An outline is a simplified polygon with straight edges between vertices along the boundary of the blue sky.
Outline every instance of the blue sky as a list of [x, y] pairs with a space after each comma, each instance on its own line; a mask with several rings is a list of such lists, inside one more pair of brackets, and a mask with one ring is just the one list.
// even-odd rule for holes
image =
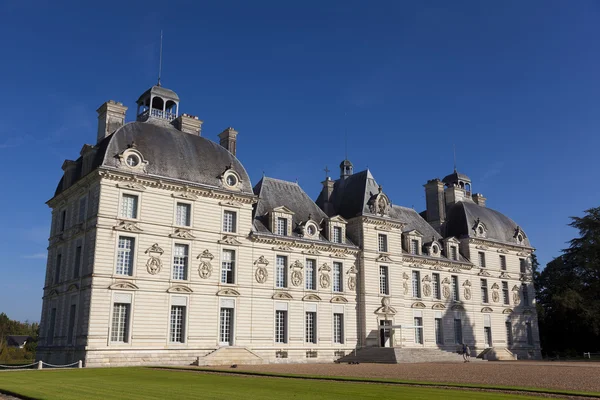
[[204, 119], [203, 135], [212, 139], [228, 125], [238, 130], [238, 154], [255, 184], [263, 174], [296, 181], [315, 199], [327, 165], [337, 177], [339, 163], [344, 157], [344, 135], [348, 136], [348, 155], [358, 172], [368, 166], [395, 204], [424, 209], [424, 182], [453, 172], [452, 146], [456, 144], [458, 169], [472, 178], [474, 190], [488, 197], [488, 205], [510, 216], [526, 231], [544, 264], [556, 257], [577, 232], [566, 226], [572, 216], [599, 205], [600, 187], [592, 182], [598, 171], [597, 153], [600, 142], [600, 40], [600, 3], [593, 1], [434, 1], [412, 2], [391, 1], [215, 2], [124, 2], [112, 5], [103, 2], [7, 0], [0, 2], [0, 34], [3, 38], [0, 74], [3, 78], [0, 100], [0, 169], [2, 173], [0, 240], [0, 310], [17, 319], [39, 320], [50, 213], [46, 205], [60, 177], [62, 160], [76, 158], [83, 144], [96, 141], [96, 108], [110, 98], [130, 106], [129, 121], [133, 117], [136, 98], [157, 80], [160, 29], [164, 30], [163, 85], [176, 91], [181, 99], [180, 110]]

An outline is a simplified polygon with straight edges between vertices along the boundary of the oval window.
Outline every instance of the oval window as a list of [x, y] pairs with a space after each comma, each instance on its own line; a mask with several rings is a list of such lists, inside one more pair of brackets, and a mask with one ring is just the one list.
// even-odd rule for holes
[[316, 234], [316, 229], [314, 225], [308, 225], [307, 230], [308, 235], [313, 236]]
[[235, 176], [236, 175], [231, 174], [227, 176], [226, 181], [227, 185], [231, 186], [235, 186], [237, 184], [237, 180]]
[[126, 161], [127, 165], [131, 167], [134, 167], [138, 165], [140, 161], [138, 156], [133, 154], [131, 154], [127, 156]]

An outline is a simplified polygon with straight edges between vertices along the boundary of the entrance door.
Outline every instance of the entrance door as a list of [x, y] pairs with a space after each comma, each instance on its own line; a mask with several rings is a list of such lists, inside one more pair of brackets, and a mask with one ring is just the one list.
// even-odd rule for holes
[[385, 320], [380, 320], [379, 322], [380, 326], [380, 346], [383, 347], [392, 347], [391, 340], [392, 330], [391, 328], [385, 329], [381, 329], [383, 327], [391, 327], [392, 324], [391, 321]]
[[219, 340], [221, 346], [229, 346], [233, 344], [233, 308], [226, 308], [222, 307], [220, 311], [220, 336]]

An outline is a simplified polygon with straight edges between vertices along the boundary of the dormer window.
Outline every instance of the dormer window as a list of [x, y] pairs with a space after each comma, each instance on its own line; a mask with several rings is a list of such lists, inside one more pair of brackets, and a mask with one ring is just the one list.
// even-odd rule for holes
[[307, 234], [310, 236], [314, 236], [316, 233], [316, 227], [313, 225], [311, 224], [307, 226]]
[[143, 157], [141, 153], [136, 149], [135, 143], [131, 143], [127, 149], [118, 155], [120, 162], [121, 167], [124, 167], [131, 170], [145, 172], [145, 168], [148, 163]]
[[284, 218], [280, 217], [278, 218], [277, 219], [277, 234], [283, 236], [287, 236], [287, 232], [288, 228], [287, 225], [288, 221], [287, 218]]
[[127, 156], [126, 161], [127, 165], [131, 167], [136, 167], [140, 162], [140, 160], [138, 156], [134, 154], [131, 154]]
[[418, 255], [419, 253], [419, 241], [415, 239], [411, 239], [410, 242], [410, 253], [414, 255]]
[[441, 255], [441, 248], [439, 244], [435, 241], [433, 241], [430, 245], [426, 246], [427, 251], [429, 256], [436, 257], [440, 257]]
[[450, 247], [451, 259], [457, 261], [458, 259], [458, 251], [456, 246], [452, 246]]
[[230, 186], [234, 186], [237, 184], [237, 180], [235, 176], [236, 175], [231, 174], [227, 176], [226, 181], [227, 185]]
[[342, 228], [338, 226], [334, 226], [336, 227], [333, 227], [333, 240], [331, 240], [335, 243], [342, 243]]
[[282, 236], [291, 236], [292, 234], [291, 225], [292, 227], [292, 217], [294, 214], [291, 210], [284, 206], [280, 206], [274, 208], [269, 214], [270, 226], [270, 230], [275, 234]]
[[326, 223], [326, 227], [328, 234], [327, 236], [330, 241], [334, 243], [345, 243], [345, 229], [347, 222], [346, 220], [339, 216], [334, 216], [329, 218]]
[[226, 169], [221, 176], [222, 181], [224, 186], [228, 189], [233, 190], [239, 190], [239, 184], [241, 180], [239, 176], [235, 170], [234, 171], [230, 164]]
[[475, 222], [472, 228], [475, 233], [475, 236], [478, 237], [485, 238], [487, 233], [487, 228], [485, 224], [478, 218]]

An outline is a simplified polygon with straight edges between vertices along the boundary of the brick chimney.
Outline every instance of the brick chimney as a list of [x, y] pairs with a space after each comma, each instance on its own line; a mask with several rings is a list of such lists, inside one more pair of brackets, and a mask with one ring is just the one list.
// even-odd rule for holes
[[220, 139], [220, 145], [225, 148], [231, 153], [235, 156], [236, 154], [236, 144], [238, 132], [231, 127], [229, 127], [218, 135]]
[[103, 104], [97, 109], [98, 117], [98, 125], [97, 142], [99, 142], [119, 128], [124, 125], [126, 112], [128, 108], [121, 103], [113, 100], [109, 100]]
[[436, 178], [428, 181], [424, 186], [426, 193], [426, 220], [439, 232], [443, 223], [445, 222], [445, 210], [444, 187], [443, 182]]
[[475, 203], [483, 207], [485, 207], [486, 203], [486, 199], [481, 193], [477, 193], [472, 195], [472, 198]]
[[194, 135], [201, 136], [201, 127], [203, 123], [198, 117], [186, 114], [182, 114], [174, 120], [172, 122], [173, 126], [180, 131]]

